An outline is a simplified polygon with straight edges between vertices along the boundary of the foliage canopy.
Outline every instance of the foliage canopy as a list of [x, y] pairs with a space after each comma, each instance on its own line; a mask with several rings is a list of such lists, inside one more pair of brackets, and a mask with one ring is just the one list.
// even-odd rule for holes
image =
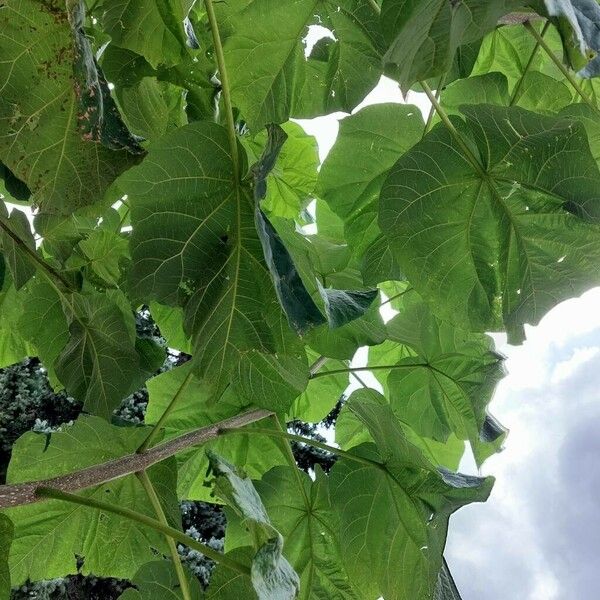
[[[0, 487], [0, 599], [9, 598], [11, 585], [80, 572], [134, 581], [122, 598], [229, 599], [451, 600], [460, 597], [443, 557], [449, 518], [462, 505], [487, 500], [494, 479], [456, 473], [467, 442], [478, 465], [501, 448], [506, 431], [486, 410], [504, 368], [488, 332], [505, 332], [514, 344], [554, 306], [600, 283], [600, 36], [600, 6], [596, 0], [236, 0], [224, 3], [211, 0], [0, 0], [0, 367], [39, 355], [54, 386], [84, 404], [85, 415], [50, 436], [29, 432], [15, 443], [5, 485]], [[336, 446], [319, 445], [338, 457], [331, 471], [306, 475], [295, 464], [285, 423], [295, 420], [318, 422], [353, 383], [336, 425]], [[176, 501], [215, 498], [227, 507], [227, 536], [222, 554], [182, 534]], [[388, 103], [356, 109], [385, 73], [405, 91], [424, 91], [433, 106], [425, 121], [416, 107]], [[192, 354], [189, 363], [157, 376], [166, 348], [136, 334], [134, 313], [147, 306], [171, 348]], [[320, 166], [315, 140], [291, 119], [321, 116], [346, 111], [334, 148]], [[218, 563], [208, 587], [202, 590], [180, 564], [174, 542], [190, 545]], [[122, 399], [145, 384], [150, 392], [145, 425], [126, 428], [113, 417]], [[351, 362], [358, 348], [369, 347], [366, 366]], [[396, 315], [384, 323], [381, 307]], [[368, 370], [378, 385], [363, 381]], [[33, 208], [31, 224], [22, 206]]]

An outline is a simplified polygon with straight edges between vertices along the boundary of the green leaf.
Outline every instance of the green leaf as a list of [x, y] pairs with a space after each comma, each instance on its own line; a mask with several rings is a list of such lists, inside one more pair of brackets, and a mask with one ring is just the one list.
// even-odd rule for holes
[[263, 408], [277, 412], [286, 412], [290, 407], [292, 403], [307, 387], [309, 375], [306, 360], [302, 361], [295, 357], [291, 356], [272, 354], [252, 350], [242, 355], [237, 371], [233, 377], [233, 384], [237, 392], [244, 398]]
[[134, 346], [135, 340], [120, 307], [106, 296], [97, 293], [92, 295], [73, 294], [69, 299], [69, 305], [64, 307], [69, 324], [70, 339], [56, 360], [54, 367], [57, 375], [69, 394], [83, 402], [86, 410], [110, 419], [112, 412], [124, 398], [141, 384], [140, 360]]
[[359, 390], [348, 400], [345, 409], [353, 412], [366, 426], [376, 443], [376, 452], [373, 445], [363, 445], [351, 451], [359, 456], [376, 461], [372, 466], [345, 459], [338, 460], [332, 470], [330, 477], [332, 503], [340, 518], [340, 542], [346, 568], [353, 583], [362, 589], [365, 597], [383, 596], [387, 599], [426, 600], [432, 597], [442, 560], [448, 518], [453, 511], [466, 503], [485, 500], [490, 492], [492, 480], [465, 476], [434, 468], [417, 449], [407, 441], [387, 402], [373, 390]]
[[[236, 600], [242, 598], [245, 600], [256, 600], [257, 596], [250, 579], [242, 574], [219, 563], [215, 568], [211, 575], [210, 584], [206, 592], [205, 600]], [[228, 557], [239, 562], [247, 564], [252, 560], [253, 553], [252, 548], [247, 547], [245, 548], [237, 548], [231, 552], [225, 553]]]
[[[124, 518], [98, 510], [57, 500], [41, 502], [8, 509], [6, 513], [15, 524], [15, 538], [11, 548], [9, 562], [13, 585], [18, 586], [28, 579], [35, 580], [54, 578], [77, 573], [130, 579], [142, 565], [156, 558], [156, 550], [163, 553], [169, 552], [163, 535]], [[75, 470], [103, 463], [134, 452], [148, 434], [148, 428], [114, 427], [98, 417], [82, 416], [72, 425], [52, 434], [48, 444], [47, 436], [29, 432], [20, 438], [13, 447], [7, 477], [9, 484], [63, 475]], [[131, 475], [79, 492], [82, 496], [102, 499], [137, 511], [154, 518], [155, 514], [143, 488], [135, 476]], [[174, 460], [170, 459], [150, 468], [147, 472], [158, 492], [170, 526], [180, 527], [178, 503], [175, 495], [176, 475]], [[83, 567], [78, 568], [78, 555], [83, 559]]]
[[103, 0], [97, 10], [104, 30], [111, 36], [112, 43], [141, 55], [155, 68], [160, 65], [172, 66], [180, 62], [187, 55], [186, 40], [183, 22], [185, 16], [181, 2], [170, 3], [165, 0]]
[[316, 598], [334, 598], [342, 600], [358, 599], [362, 597], [352, 588], [342, 562], [337, 529], [331, 510], [327, 477], [320, 468], [316, 469], [316, 478], [314, 482], [305, 472], [282, 466], [271, 469], [255, 486], [275, 526], [285, 538], [284, 553], [300, 577], [300, 599], [309, 600]]
[[[131, 582], [136, 587], [127, 589], [124, 593], [119, 596], [119, 600], [183, 600], [178, 578], [171, 561], [157, 560], [144, 564], [137, 572]], [[185, 574], [190, 591], [190, 600], [201, 600], [202, 594], [198, 579], [186, 570]]]
[[156, 302], [151, 302], [149, 305], [152, 318], [159, 328], [162, 337], [166, 339], [168, 347], [176, 349], [183, 352], [191, 353], [191, 344], [188, 336], [185, 334], [183, 325], [184, 317], [182, 308], [178, 307], [167, 307]]
[[[287, 137], [266, 179], [266, 194], [260, 205], [266, 213], [274, 216], [295, 219], [308, 202], [316, 184], [319, 161], [317, 143], [314, 137], [306, 134], [300, 126], [293, 122], [283, 123], [281, 128]], [[250, 138], [243, 136], [240, 140], [248, 153], [248, 164], [255, 164], [259, 159], [267, 142], [267, 131], [263, 131]]]
[[[403, 296], [399, 314], [387, 324], [390, 340], [409, 348], [415, 354], [401, 359], [393, 365], [387, 378], [391, 405], [395, 414], [419, 435], [445, 443], [452, 432], [460, 439], [470, 440], [474, 455], [479, 465], [493, 451], [484, 442], [494, 443], [494, 449], [499, 447], [505, 436], [505, 431], [500, 428], [495, 439], [483, 439], [486, 433], [485, 426], [488, 416], [486, 410], [498, 381], [504, 376], [503, 357], [495, 352], [493, 341], [486, 335], [467, 332], [437, 318], [415, 292]], [[369, 366], [377, 365], [369, 360]]]
[[398, 80], [405, 93], [415, 82], [441, 75], [451, 68], [458, 46], [477, 41], [495, 27], [499, 18], [516, 9], [523, 7], [527, 3], [521, 0], [498, 0], [492, 3], [485, 0], [467, 0], [457, 3], [440, 0], [384, 0], [382, 8], [381, 21], [384, 36], [388, 45], [388, 49], [384, 57], [384, 62], [386, 73]]
[[121, 87], [117, 89], [116, 94], [125, 119], [130, 129], [138, 135], [150, 141], [157, 139], [169, 131], [186, 124], [185, 101], [186, 92], [183, 88], [168, 82], [160, 81], [153, 77], [142, 77], [139, 82], [127, 87]]
[[298, 576], [286, 559], [282, 556], [283, 538], [271, 523], [260, 498], [251, 481], [246, 475], [222, 459], [213, 452], [207, 451], [211, 470], [215, 477], [213, 484], [216, 494], [230, 506], [243, 520], [245, 525], [250, 531], [256, 553], [252, 562], [251, 579], [259, 600], [293, 599], [298, 597], [300, 582]]
[[[208, 466], [205, 448], [210, 448], [228, 460], [237, 464], [244, 464], [245, 469], [251, 477], [259, 478], [273, 466], [285, 463], [285, 456], [281, 453], [276, 439], [271, 436], [237, 433], [233, 435], [220, 436], [199, 448], [193, 448], [179, 454], [178, 494], [181, 498], [209, 501], [215, 501], [210, 495], [210, 490], [205, 484], [205, 476]], [[195, 428], [207, 426], [237, 414], [244, 408], [244, 401], [236, 396], [230, 387], [217, 403], [212, 400], [210, 389], [202, 379], [193, 375], [190, 381], [180, 395], [177, 403], [164, 423], [166, 437], [170, 437]], [[147, 383], [149, 399], [145, 420], [146, 424], [156, 424], [175, 395], [192, 368], [192, 364], [188, 362], [181, 366], [152, 378]], [[263, 428], [270, 423], [260, 423]]]
[[597, 194], [600, 175], [590, 152], [583, 126], [573, 121], [537, 115], [520, 109], [484, 105], [462, 107], [466, 122], [454, 121], [481, 166], [476, 168], [446, 129], [439, 126], [395, 164], [382, 190], [380, 225], [388, 237], [400, 266], [424, 299], [435, 303], [435, 310], [467, 330], [497, 330], [506, 328], [513, 343], [522, 341], [524, 323], [537, 324], [544, 314], [559, 302], [582, 292], [598, 281], [599, 246], [596, 242], [598, 226], [590, 222], [598, 218], [600, 207]]
[[[185, 305], [185, 330], [193, 335], [194, 360], [198, 374], [218, 392], [230, 381], [233, 373], [242, 371], [252, 364], [246, 355], [253, 350], [265, 354], [286, 354], [289, 368], [293, 360], [299, 362], [293, 367], [298, 373], [305, 359], [292, 333], [285, 327], [262, 255], [262, 249], [254, 226], [253, 209], [248, 190], [234, 183], [231, 157], [227, 151], [227, 132], [217, 124], [198, 122], [179, 129], [154, 144], [146, 161], [121, 177], [120, 186], [129, 195], [134, 229], [131, 244], [133, 264], [129, 275], [133, 296], [145, 303], [153, 299], [172, 305]], [[191, 160], [182, 162], [177, 157], [182, 148]], [[256, 396], [251, 399], [265, 404], [275, 399]], [[257, 390], [268, 382], [256, 382]], [[269, 376], [277, 374], [271, 369]]]
[[128, 257], [128, 244], [126, 239], [122, 236], [105, 229], [99, 229], [92, 232], [86, 239], [81, 241], [78, 246], [86, 267], [94, 277], [98, 278], [105, 286], [116, 287], [121, 279], [121, 267]]
[[[325, 376], [311, 379], [303, 393], [297, 397], [288, 413], [290, 420], [299, 419], [306, 422], [317, 423], [324, 419], [333, 408], [349, 384], [349, 372], [335, 372]], [[344, 361], [328, 359], [317, 371], [323, 373], [345, 369], [348, 365]], [[318, 360], [319, 354], [311, 352], [312, 362]]]
[[80, 206], [91, 204], [103, 197], [104, 192], [117, 175], [131, 164], [132, 158], [124, 151], [116, 152], [82, 138], [78, 125], [78, 102], [71, 59], [74, 53], [74, 42], [66, 14], [47, 0], [42, 2], [31, 0], [7, 0], [2, 11], [0, 49], [3, 60], [0, 64], [0, 80], [4, 82], [0, 105], [0, 160], [33, 192], [33, 201], [49, 212], [68, 213]]
[[[224, 11], [223, 19], [227, 24], [227, 38], [224, 45], [233, 101], [253, 131], [259, 131], [266, 123], [284, 123], [292, 116], [307, 118], [340, 110], [351, 111], [376, 84], [381, 74], [376, 17], [368, 5], [357, 0], [327, 1], [301, 0], [290, 5], [270, 0], [250, 0], [237, 7]], [[328, 43], [326, 52], [305, 59], [302, 38], [307, 34], [308, 26], [320, 23], [329, 27], [336, 39]]]
[[68, 323], [63, 311], [61, 299], [53, 286], [45, 280], [37, 278], [26, 287], [26, 296], [23, 295], [22, 312], [18, 320], [18, 330], [22, 337], [34, 347], [34, 354], [38, 356], [47, 370], [52, 383], [58, 383], [54, 369], [56, 359], [69, 340], [69, 334]]
[[18, 327], [18, 323], [23, 311], [23, 305], [19, 296], [12, 282], [12, 277], [6, 272], [3, 287], [0, 291], [0, 368], [13, 364], [22, 360], [28, 356], [34, 356], [35, 352], [34, 348], [21, 335]]
[[446, 560], [444, 559], [443, 565], [438, 575], [438, 580], [433, 600], [462, 600], [453, 578], [451, 574]]
[[24, 250], [13, 236], [21, 240], [23, 246], [35, 251], [35, 242], [27, 216], [24, 212], [14, 209], [9, 217], [5, 204], [0, 201], [0, 246], [3, 250], [4, 258], [11, 273], [15, 287], [19, 291], [33, 276], [36, 271], [31, 258], [25, 255]]
[[9, 600], [11, 588], [11, 580], [8, 562], [9, 553], [11, 545], [13, 539], [14, 529], [12, 522], [6, 515], [0, 513], [0, 600]]
[[[340, 121], [340, 130], [335, 144], [325, 160], [319, 175], [317, 195], [326, 201], [330, 209], [344, 221], [344, 234], [353, 255], [359, 261], [366, 284], [371, 285], [397, 276], [397, 267], [391, 256], [386, 240], [381, 238], [381, 232], [377, 223], [377, 198], [386, 175], [399, 156], [420, 140], [424, 126], [420, 110], [412, 105], [380, 104], [363, 108], [358, 112]], [[372, 253], [374, 241], [382, 240]]]

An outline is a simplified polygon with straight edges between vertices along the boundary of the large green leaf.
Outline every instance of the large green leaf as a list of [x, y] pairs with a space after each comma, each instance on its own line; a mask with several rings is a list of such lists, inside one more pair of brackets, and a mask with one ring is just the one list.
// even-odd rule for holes
[[267, 473], [262, 480], [255, 483], [256, 488], [275, 526], [285, 538], [284, 553], [300, 577], [300, 598], [304, 600], [323, 599], [352, 600], [362, 598], [350, 584], [341, 559], [337, 527], [331, 511], [327, 477], [320, 468], [316, 468], [316, 478], [313, 482], [308, 475], [301, 471], [294, 472], [291, 467], [276, 467]]
[[95, 142], [84, 139], [79, 129], [78, 100], [76, 92], [72, 60], [75, 53], [74, 40], [66, 14], [49, 0], [7, 0], [3, 5], [0, 21], [0, 53], [4, 59], [0, 62], [0, 79], [3, 83], [0, 98], [0, 158], [18, 178], [25, 182], [33, 194], [33, 201], [49, 212], [69, 212], [80, 206], [90, 204], [101, 198], [105, 190], [117, 175], [132, 163], [126, 151], [113, 151]]
[[96, 11], [106, 32], [110, 35], [114, 44], [132, 51], [143, 56], [155, 68], [161, 64], [169, 66], [177, 64], [185, 57], [187, 50], [183, 21], [185, 16], [182, 2], [169, 2], [165, 0], [104, 0]]
[[345, 239], [361, 267], [365, 283], [369, 285], [392, 278], [397, 278], [397, 267], [384, 240], [372, 251], [373, 243], [381, 238], [381, 232], [377, 223], [377, 198], [386, 175], [399, 156], [420, 140], [424, 126], [419, 108], [410, 105], [390, 104], [381, 104], [367, 107], [341, 121], [338, 136], [335, 144], [325, 160], [319, 175], [317, 193], [344, 222]]
[[[343, 0], [339, 2], [310, 0], [299, 0], [292, 3], [282, 3], [275, 0], [249, 0], [238, 6], [229, 6], [223, 12], [223, 21], [227, 23], [227, 38], [225, 42], [225, 56], [231, 83], [233, 101], [253, 130], [260, 130], [266, 123], [284, 123], [292, 116], [308, 118], [338, 110], [351, 111], [377, 83], [381, 73], [378, 45], [377, 19], [370, 6], [357, 0]], [[306, 59], [303, 38], [312, 24], [321, 24], [331, 29], [336, 39], [319, 45], [318, 51]]]
[[[502, 356], [495, 352], [493, 341], [486, 335], [467, 332], [435, 317], [428, 306], [414, 292], [403, 296], [399, 314], [388, 323], [389, 339], [410, 349], [410, 354], [391, 365], [387, 381], [392, 409], [399, 419], [407, 423], [418, 435], [444, 442], [452, 432], [460, 439], [470, 440], [474, 454], [479, 464], [501, 444], [505, 431], [499, 428], [493, 436], [488, 426], [495, 422], [487, 414], [486, 409], [498, 381], [504, 374]], [[494, 442], [494, 448], [486, 447], [486, 442]], [[369, 360], [369, 366], [378, 367], [377, 363]]]
[[[193, 448], [179, 454], [178, 493], [181, 498], [209, 501], [215, 501], [210, 495], [210, 490], [205, 484], [208, 462], [205, 451], [208, 447], [234, 464], [243, 464], [246, 471], [251, 477], [259, 478], [273, 466], [285, 463], [286, 457], [281, 453], [276, 438], [265, 435], [235, 433], [235, 435], [220, 436], [199, 448]], [[244, 400], [239, 400], [230, 388], [217, 402], [211, 402], [211, 391], [202, 379], [193, 376], [180, 394], [177, 403], [164, 422], [165, 436], [170, 437], [192, 429], [207, 426], [237, 414], [244, 408]], [[149, 401], [145, 419], [146, 424], [156, 424], [190, 372], [191, 363], [187, 363], [179, 367], [150, 379], [147, 383], [149, 394]], [[263, 428], [270, 423], [259, 423]]]
[[6, 515], [0, 513], [0, 600], [10, 600], [11, 580], [8, 562], [10, 547], [13, 539], [14, 529], [12, 522]]
[[600, 174], [589, 149], [583, 126], [574, 121], [540, 116], [520, 109], [483, 105], [462, 107], [466, 122], [455, 121], [468, 153], [443, 126], [439, 126], [395, 164], [382, 190], [380, 201], [380, 225], [388, 237], [400, 265], [424, 300], [435, 302], [435, 309], [467, 330], [496, 330], [506, 328], [512, 342], [522, 341], [524, 323], [536, 324], [557, 303], [584, 291], [598, 281], [600, 250], [596, 220], [600, 214], [598, 192]]
[[51, 381], [55, 383], [54, 365], [57, 358], [69, 339], [68, 323], [63, 311], [61, 299], [54, 287], [45, 280], [36, 278], [26, 289], [27, 293], [18, 322], [18, 330], [24, 339], [28, 341], [35, 349], [35, 353], [40, 359], [48, 371]]
[[[147, 159], [120, 179], [119, 185], [129, 196], [134, 230], [131, 242], [132, 266], [130, 273], [130, 284], [134, 297], [145, 302], [155, 299], [165, 304], [185, 306], [187, 332], [193, 334], [194, 360], [198, 374], [218, 393], [234, 376], [237, 387], [252, 400], [266, 407], [280, 408], [283, 402], [289, 404], [303, 389], [301, 370], [306, 368], [306, 360], [293, 335], [286, 327], [262, 255], [262, 250], [254, 224], [254, 212], [249, 190], [234, 182], [226, 130], [217, 124], [198, 122], [179, 129], [153, 145]], [[273, 382], [286, 393], [285, 398], [264, 395], [265, 387]], [[272, 356], [276, 353], [280, 356], [288, 355], [279, 367], [274, 365]], [[182, 162], [177, 157], [182, 150], [190, 159]]]
[[[261, 201], [261, 206], [268, 215], [295, 219], [305, 207], [316, 185], [319, 162], [317, 143], [314, 137], [306, 134], [300, 126], [292, 122], [286, 122], [281, 128], [287, 137], [270, 172], [267, 174], [265, 198]], [[263, 131], [254, 136], [241, 138], [241, 142], [244, 146], [248, 154], [248, 164], [254, 164], [258, 162], [268, 141], [267, 132]]]
[[[9, 562], [13, 585], [20, 585], [28, 578], [32, 580], [55, 578], [79, 572], [104, 576], [131, 578], [143, 564], [156, 558], [155, 551], [167, 553], [168, 549], [162, 534], [111, 513], [57, 500], [47, 501], [8, 509], [6, 513], [15, 524], [15, 538], [11, 548]], [[115, 427], [96, 417], [83, 416], [62, 431], [52, 433], [49, 441], [46, 435], [28, 432], [14, 444], [7, 476], [8, 483], [17, 483], [63, 475], [75, 470], [102, 463], [133, 452], [148, 434], [148, 428]], [[82, 496], [102, 499], [156, 518], [155, 514], [143, 488], [135, 476], [130, 475], [81, 492]], [[178, 506], [175, 494], [176, 476], [174, 459], [170, 459], [149, 469], [148, 473], [158, 492], [169, 522], [173, 526], [180, 527]], [[83, 558], [83, 566], [78, 569], [78, 557]]]
[[460, 506], [473, 501], [484, 501], [489, 494], [492, 481], [439, 470], [429, 463], [417, 448], [409, 443], [386, 401], [372, 390], [358, 390], [348, 401], [344, 410], [350, 410], [368, 429], [377, 445], [362, 445], [350, 451], [360, 457], [375, 461], [372, 465], [359, 463], [346, 458], [337, 461], [331, 472], [331, 499], [340, 519], [340, 543], [346, 568], [353, 583], [363, 590], [364, 598], [382, 596], [387, 599], [428, 600], [432, 597], [441, 565], [449, 515]]
[[243, 520], [251, 535], [252, 543], [256, 551], [252, 562], [251, 579], [259, 600], [292, 600], [297, 598], [300, 585], [299, 577], [282, 554], [283, 539], [280, 533], [272, 525], [259, 496], [251, 480], [243, 473], [214, 453], [208, 452], [211, 470], [215, 477], [213, 484], [216, 494], [230, 506]]
[[25, 213], [16, 209], [9, 215], [4, 203], [0, 201], [0, 245], [7, 265], [11, 273], [15, 287], [19, 291], [34, 275], [36, 270], [31, 258], [25, 254], [24, 248], [35, 251], [35, 242], [28, 219]]
[[120, 306], [107, 296], [96, 293], [90, 295], [74, 294], [65, 300], [63, 307], [68, 320], [70, 337], [68, 342], [57, 358], [54, 366], [56, 374], [70, 395], [83, 402], [86, 410], [109, 419], [113, 411], [123, 399], [143, 382], [140, 359], [135, 347], [135, 334], [131, 327], [133, 323], [133, 313], [129, 314], [130, 326]]
[[20, 361], [28, 356], [32, 356], [36, 354], [33, 348], [21, 334], [18, 327], [18, 323], [23, 313], [23, 305], [21, 299], [12, 282], [12, 277], [6, 272], [3, 286], [0, 290], [0, 367], [4, 367]]
[[478, 40], [495, 27], [499, 18], [516, 9], [524, 6], [528, 3], [523, 0], [498, 0], [491, 2], [484, 0], [466, 0], [459, 2], [449, 2], [445, 0], [384, 0], [382, 8], [381, 22], [388, 49], [384, 57], [386, 72], [397, 79], [404, 90], [408, 90], [415, 82], [441, 75], [449, 70], [452, 65], [458, 46]]
[[[119, 596], [119, 600], [183, 600], [180, 584], [172, 562], [161, 560], [148, 562], [140, 568], [132, 579], [134, 588], [129, 588]], [[191, 600], [201, 600], [202, 594], [198, 579], [188, 572], [184, 570], [188, 585]]]

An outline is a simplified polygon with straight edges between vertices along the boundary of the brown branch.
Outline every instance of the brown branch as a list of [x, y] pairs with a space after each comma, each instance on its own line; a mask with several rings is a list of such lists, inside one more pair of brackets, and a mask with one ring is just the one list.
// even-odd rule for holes
[[536, 13], [510, 13], [499, 19], [498, 22], [499, 25], [516, 25], [525, 23], [525, 22], [538, 20], [544, 18]]
[[238, 428], [271, 416], [272, 412], [261, 409], [253, 410], [187, 433], [159, 444], [141, 453], [136, 452], [104, 463], [50, 479], [0, 486], [0, 509], [13, 507], [46, 500], [36, 495], [37, 488], [52, 488], [67, 492], [72, 492], [104, 483], [145, 469], [172, 456], [189, 447], [202, 444], [221, 435], [224, 429]]

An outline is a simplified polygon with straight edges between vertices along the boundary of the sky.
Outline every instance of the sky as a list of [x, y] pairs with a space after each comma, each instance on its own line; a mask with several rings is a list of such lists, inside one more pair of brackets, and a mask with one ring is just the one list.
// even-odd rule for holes
[[[496, 476], [496, 483], [488, 503], [465, 507], [452, 517], [446, 555], [463, 600], [594, 600], [600, 596], [600, 519], [597, 514], [600, 503], [600, 287], [558, 305], [535, 328], [527, 327], [527, 339], [522, 346], [508, 346], [504, 335], [494, 335], [497, 347], [506, 357], [507, 376], [498, 387], [490, 410], [510, 431], [503, 452], [489, 459], [483, 466], [480, 474]], [[340, 113], [300, 122], [306, 131], [317, 138], [322, 161], [337, 138], [338, 120], [347, 115]], [[377, 87], [356, 110], [368, 104], [404, 101], [396, 84], [384, 77]], [[425, 95], [411, 93], [406, 101], [416, 105], [426, 114], [430, 105]], [[460, 470], [477, 473], [471, 461], [466, 460]], [[361, 365], [360, 350], [354, 364]]]

